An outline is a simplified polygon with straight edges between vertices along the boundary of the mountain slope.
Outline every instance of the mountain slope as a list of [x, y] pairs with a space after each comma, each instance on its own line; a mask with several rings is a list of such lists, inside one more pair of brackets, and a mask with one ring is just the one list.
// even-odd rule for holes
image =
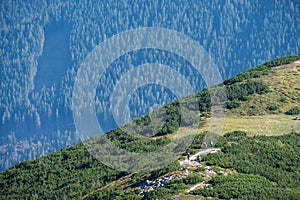
[[[27, 198], [36, 199], [112, 199], [118, 198], [123, 199], [139, 199], [140, 187], [147, 180], [152, 180], [170, 172], [179, 173], [181, 167], [177, 161], [162, 169], [148, 173], [130, 174], [123, 172], [119, 172], [104, 165], [92, 157], [84, 145], [81, 143], [44, 157], [31, 161], [21, 163], [0, 174], [0, 199], [23, 199]], [[244, 127], [252, 134], [264, 134], [264, 130], [257, 127], [251, 120], [255, 119], [262, 122], [267, 129], [278, 130], [269, 134], [288, 134], [292, 131], [289, 126], [293, 125], [293, 132], [299, 131], [299, 121], [292, 121], [292, 116], [284, 114], [293, 108], [299, 106], [299, 72], [300, 65], [292, 62], [300, 59], [300, 56], [292, 56], [272, 61], [230, 79], [224, 82], [228, 95], [228, 113], [224, 131], [238, 130], [243, 119], [245, 122]], [[215, 145], [222, 147], [223, 154], [217, 154], [205, 157], [206, 163], [202, 165], [218, 165], [225, 168], [235, 168], [240, 173], [250, 174], [228, 180], [234, 183], [246, 180], [254, 184], [257, 180], [262, 184], [272, 184], [271, 191], [276, 190], [280, 187], [284, 187], [280, 194], [288, 192], [291, 197], [298, 196], [297, 189], [294, 182], [289, 180], [291, 176], [299, 180], [299, 145], [300, 139], [299, 134], [293, 134], [275, 137], [247, 137], [241, 131], [234, 134], [229, 134], [219, 138], [219, 142]], [[150, 152], [156, 150], [169, 143], [173, 132], [179, 128], [178, 119], [180, 115], [178, 108], [178, 103], [174, 102], [155, 112], [159, 113], [167, 111], [168, 122], [157, 136], [152, 138], [141, 138], [126, 134], [119, 129], [109, 132], [108, 136], [116, 145], [129, 151], [140, 152]], [[168, 197], [178, 195], [200, 179], [194, 177], [187, 179], [181, 179], [171, 183], [166, 187], [144, 196], [144, 198], [157, 198], [164, 194]], [[208, 127], [210, 109], [208, 89], [196, 94], [200, 103], [201, 121], [199, 132], [203, 132]], [[212, 186], [218, 186], [213, 193], [196, 190], [193, 195], [229, 197], [221, 194], [224, 187], [224, 179], [220, 178], [212, 181]], [[276, 117], [280, 120], [289, 123], [282, 128], [273, 128], [274, 124], [267, 124], [265, 120], [271, 116]], [[202, 146], [204, 134], [199, 134], [195, 139], [189, 150], [192, 153]], [[140, 119], [136, 119], [131, 123], [147, 124], [150, 119], [146, 116]], [[245, 159], [257, 161], [252, 163], [252, 170], [247, 167], [249, 163], [242, 163]], [[283, 186], [278, 179], [288, 173]], [[263, 167], [269, 166], [271, 172], [254, 169], [259, 166], [259, 169], [267, 169]], [[278, 177], [272, 178], [277, 171]], [[255, 174], [261, 177], [253, 177], [251, 174]], [[275, 162], [274, 166], [270, 166], [272, 162]], [[261, 152], [270, 152], [265, 155]], [[285, 85], [279, 84], [280, 80]], [[195, 169], [191, 172], [198, 173]], [[277, 150], [273, 154], [272, 149]], [[255, 186], [252, 191], [256, 192]], [[260, 166], [262, 162], [264, 166]]]
[[[241, 97], [237, 98], [228, 97], [228, 108], [223, 133], [239, 130], [244, 131], [251, 135], [259, 134], [270, 135], [280, 135], [287, 131], [289, 132], [293, 131], [300, 130], [300, 123], [292, 119], [298, 114], [288, 115], [285, 113], [294, 108], [300, 107], [300, 62], [296, 62], [300, 57], [298, 56], [290, 56], [288, 57], [273, 60], [243, 73], [224, 82], [227, 88], [233, 89], [235, 93], [242, 93], [242, 91], [237, 90], [238, 86], [251, 82], [259, 82], [266, 86], [267, 86], [266, 92], [247, 95], [241, 95]], [[208, 127], [203, 127], [202, 130], [203, 131]]]
[[[293, 62], [288, 64], [278, 66], [273, 68], [268, 71], [268, 74], [261, 77], [256, 77], [251, 80], [261, 81], [267, 85], [269, 89], [269, 92], [261, 95], [255, 93], [247, 102], [242, 102], [240, 107], [233, 110], [227, 115], [228, 122], [225, 126], [225, 132], [236, 130], [243, 130], [253, 134], [279, 135], [286, 131], [291, 131], [300, 130], [300, 123], [294, 120], [290, 120], [294, 117], [286, 114], [289, 110], [296, 107], [300, 107], [300, 62]], [[252, 131], [250, 124], [256, 124], [254, 125]], [[240, 115], [248, 117], [239, 118]]]

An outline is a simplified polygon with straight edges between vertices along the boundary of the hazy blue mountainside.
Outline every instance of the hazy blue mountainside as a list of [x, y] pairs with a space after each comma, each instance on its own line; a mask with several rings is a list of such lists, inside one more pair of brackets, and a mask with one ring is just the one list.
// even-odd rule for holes
[[[299, 53], [300, 43], [300, 28], [297, 24], [300, 20], [300, 2], [295, 0], [273, 1], [246, 0], [242, 1], [191, 1], [185, 2], [157, 1], [42, 1], [1, 1], [0, 16], [0, 115], [1, 119], [0, 130], [0, 172], [21, 161], [33, 159], [78, 142], [79, 138], [75, 135], [75, 125], [70, 107], [74, 81], [80, 65], [92, 49], [111, 36], [132, 29], [143, 27], [161, 27], [178, 31], [190, 37], [199, 43], [210, 55], [218, 67], [224, 80], [272, 58]], [[147, 63], [159, 63], [170, 66], [189, 80], [199, 91], [207, 86], [202, 78], [184, 58], [159, 49], [142, 49], [124, 54], [112, 63], [99, 81], [95, 100], [98, 119], [107, 132], [117, 127], [110, 108], [116, 105], [111, 105], [109, 98], [116, 83], [125, 73], [138, 66]], [[129, 102], [131, 118], [143, 116], [155, 108], [172, 101], [176, 98], [170, 89], [156, 84], [148, 84], [134, 91]], [[139, 74], [139, 76], [156, 76], [152, 74]]]

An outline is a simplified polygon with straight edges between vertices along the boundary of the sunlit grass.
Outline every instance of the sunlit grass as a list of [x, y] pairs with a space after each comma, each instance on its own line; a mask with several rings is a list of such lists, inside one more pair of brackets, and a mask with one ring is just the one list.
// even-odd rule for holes
[[292, 120], [292, 116], [288, 116], [284, 114], [269, 114], [271, 115], [253, 116], [242, 116], [244, 117], [234, 115], [228, 116], [226, 118], [223, 130], [223, 133], [230, 132], [237, 130], [245, 131], [246, 132], [250, 135], [277, 135], [288, 134], [294, 131], [299, 132], [300, 130], [300, 121]]

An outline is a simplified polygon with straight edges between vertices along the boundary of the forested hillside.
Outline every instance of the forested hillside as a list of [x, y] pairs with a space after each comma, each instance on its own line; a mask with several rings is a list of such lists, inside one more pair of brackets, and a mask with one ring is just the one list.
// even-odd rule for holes
[[299, 188], [300, 174], [300, 158], [299, 145], [300, 135], [295, 133], [282, 136], [272, 137], [263, 136], [247, 137], [245, 132], [232, 132], [224, 135], [222, 147], [223, 154], [212, 154], [205, 157], [206, 165], [215, 165], [226, 168], [235, 168], [239, 173], [232, 176], [221, 176], [214, 178], [211, 182], [212, 186], [202, 189], [194, 191], [193, 194], [220, 198], [225, 199], [232, 198], [237, 199], [241, 199], [245, 198], [250, 199], [298, 199], [300, 196]]
[[[190, 187], [208, 179], [204, 173], [204, 166], [210, 166], [215, 168], [219, 175], [206, 182], [209, 186], [189, 192], [189, 195], [196, 198], [206, 197], [244, 199], [296, 199], [300, 198], [299, 187], [300, 173], [299, 169], [300, 159], [299, 145], [300, 141], [300, 133], [293, 133], [282, 136], [263, 136], [249, 137], [243, 132], [232, 132], [221, 137], [217, 145], [221, 147], [223, 153], [215, 154], [210, 154], [204, 158], [203, 167], [196, 169], [189, 169], [191, 175], [185, 178], [175, 180], [166, 186], [147, 194], [143, 197], [140, 196], [142, 185], [148, 180], [153, 180], [160, 176], [171, 172], [180, 174], [182, 170], [177, 162], [172, 164], [168, 167], [151, 173], [139, 174], [131, 174], [119, 172], [105, 166], [90, 156], [88, 151], [80, 144], [39, 159], [19, 164], [7, 171], [0, 174], [0, 196], [4, 199], [28, 198], [39, 199], [62, 199], [66, 198], [71, 199], [143, 199], [167, 198], [178, 195], [187, 195], [186, 190]], [[234, 175], [223, 175], [226, 168], [238, 170]], [[145, 148], [149, 145], [141, 143]]]
[[[300, 59], [299, 55], [273, 60], [243, 73], [224, 82], [227, 91], [228, 107], [228, 119], [237, 116], [242, 119], [249, 117], [259, 117], [259, 115], [278, 116], [283, 121], [293, 124], [293, 129], [288, 128], [275, 136], [266, 136], [262, 133], [254, 134], [255, 130], [261, 130], [254, 124], [248, 123], [251, 134], [238, 130], [230, 132], [218, 137], [218, 142], [213, 146], [220, 148], [221, 152], [201, 155], [202, 161], [184, 161], [186, 154], [166, 167], [151, 172], [139, 173], [120, 172], [103, 164], [90, 154], [83, 142], [35, 160], [21, 163], [0, 174], [0, 198], [5, 199], [23, 199], [27, 198], [40, 199], [151, 199], [183, 198], [198, 199], [206, 197], [226, 199], [299, 199], [300, 163], [300, 145], [299, 121], [293, 120], [294, 116], [300, 114], [298, 109], [300, 105], [295, 99], [299, 97], [292, 80], [300, 75], [299, 66], [295, 61]], [[175, 101], [153, 111], [157, 116], [161, 113], [167, 113], [167, 119], [161, 131], [156, 135], [149, 136], [142, 133], [150, 133], [143, 129], [150, 119], [148, 115], [141, 118], [135, 118], [131, 123], [107, 133], [107, 138], [118, 147], [129, 152], [152, 152], [160, 149], [174, 140], [174, 132], [181, 126], [179, 103]], [[186, 151], [195, 154], [202, 148], [212, 148], [203, 144], [208, 135], [213, 135], [213, 133], [203, 131], [209, 122], [210, 116], [210, 92], [221, 85], [195, 93], [199, 106], [200, 116], [191, 116], [191, 120], [200, 119], [199, 130], [192, 143]], [[261, 109], [257, 116], [239, 112], [241, 108], [254, 100], [257, 94], [262, 100], [267, 99], [271, 104], [278, 103], [278, 110], [269, 108], [257, 100], [255, 105]], [[163, 185], [145, 192], [145, 185], [172, 176], [177, 177]], [[284, 78], [285, 82], [289, 87], [280, 88], [276, 82], [269, 82], [269, 75], [275, 80], [279, 76]], [[138, 130], [126, 129], [133, 123], [140, 125]], [[101, 138], [92, 138], [92, 142], [101, 144]], [[188, 103], [189, 98], [185, 97], [180, 102]], [[154, 119], [158, 120], [155, 124], [160, 126], [158, 117]], [[183, 123], [189, 128], [189, 122]], [[126, 131], [137, 131], [133, 134]], [[272, 130], [273, 127], [266, 127]]]

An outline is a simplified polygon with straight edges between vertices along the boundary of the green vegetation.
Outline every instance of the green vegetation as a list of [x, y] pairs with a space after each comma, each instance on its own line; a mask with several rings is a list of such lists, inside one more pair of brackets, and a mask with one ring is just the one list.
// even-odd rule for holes
[[[140, 199], [138, 186], [146, 180], [153, 180], [162, 175], [172, 172], [180, 171], [180, 167], [177, 161], [166, 167], [148, 174], [129, 174], [115, 171], [105, 166], [92, 158], [82, 144], [79, 144], [48, 156], [29, 162], [25, 162], [17, 165], [5, 172], [0, 174], [0, 196], [2, 199], [13, 198], [35, 198], [58, 199], [62, 198], [73, 199], [80, 197], [83, 199], [110, 199], [114, 198], [129, 199]], [[270, 136], [272, 137], [260, 136], [250, 137], [244, 132], [237, 131], [223, 135], [219, 139], [219, 144], [222, 148], [223, 153], [219, 154], [210, 154], [203, 158], [204, 162], [208, 165], [219, 166], [223, 168], [231, 168], [236, 169], [239, 173], [232, 175], [225, 176], [220, 174], [209, 182], [211, 186], [196, 190], [191, 192], [192, 195], [200, 195], [206, 197], [223, 198], [228, 199], [232, 198], [237, 199], [262, 199], [266, 198], [277, 199], [297, 199], [300, 195], [299, 191], [300, 171], [299, 167], [300, 161], [300, 134], [295, 133], [282, 136]], [[183, 192], [191, 186], [203, 181], [202, 176], [198, 173], [202, 173], [206, 170], [202, 167], [198, 167], [190, 175], [183, 179], [176, 179], [166, 186], [150, 192], [145, 195], [143, 199], [153, 199], [157, 198], [164, 199], [169, 198]], [[202, 142], [203, 134], [196, 137], [198, 142]]]
[[108, 138], [117, 146], [130, 152], [150, 152], [155, 151], [163, 147], [172, 141], [170, 139], [165, 137], [161, 137], [153, 139], [137, 137], [128, 134], [121, 129], [117, 129], [108, 133]]
[[186, 184], [195, 184], [199, 183], [203, 181], [202, 177], [198, 174], [192, 174], [188, 176], [182, 181]]
[[[259, 136], [249, 137], [241, 135], [237, 136], [233, 136], [227, 133], [224, 137], [230, 142], [235, 142], [224, 146], [223, 150], [225, 154], [213, 155], [209, 155], [205, 158], [208, 162], [208, 164], [218, 165], [227, 168], [233, 168], [242, 173], [249, 173], [258, 174], [265, 177], [283, 187], [288, 187], [295, 188], [299, 187], [300, 173], [299, 165], [300, 161], [300, 151], [299, 147], [300, 141], [300, 134], [294, 134], [270, 137], [264, 136]], [[232, 134], [239, 133], [236, 132]]]
[[247, 83], [241, 83], [237, 84], [237, 83], [227, 86], [226, 87], [227, 96], [228, 100], [227, 104], [227, 108], [231, 109], [234, 108], [238, 108], [240, 105], [240, 101], [247, 101], [250, 97], [250, 95], [257, 94], [261, 94], [265, 93], [269, 91], [268, 86], [262, 82], [250, 81], [245, 82]]
[[254, 78], [258, 78], [269, 74], [272, 68], [276, 67], [281, 65], [288, 64], [297, 60], [300, 60], [300, 55], [291, 55], [293, 56], [289, 56], [275, 59], [258, 66], [245, 72], [244, 72], [225, 81], [224, 82], [225, 85], [231, 85], [235, 83], [240, 83], [240, 82], [252, 80]]
[[[139, 199], [140, 185], [147, 180], [152, 180], [169, 173], [178, 173], [182, 168], [177, 161], [164, 168], [145, 174], [130, 174], [114, 170], [102, 164], [91, 156], [82, 143], [47, 156], [28, 162], [23, 162], [0, 174], [0, 199], [24, 199], [28, 198], [43, 199], [111, 199], [115, 198], [126, 199]], [[260, 199], [268, 198], [275, 199], [296, 199], [300, 196], [299, 192], [300, 172], [300, 134], [296, 132], [297, 126], [293, 124], [294, 133], [280, 136], [257, 136], [251, 137], [243, 131], [233, 131], [219, 137], [218, 141], [214, 146], [222, 148], [222, 153], [212, 154], [202, 157], [203, 163], [216, 167], [228, 168], [236, 170], [238, 174], [225, 176], [219, 174], [208, 183], [212, 186], [196, 190], [190, 194], [213, 198]], [[119, 129], [107, 133], [107, 137], [117, 146], [130, 152], [150, 152], [158, 150], [171, 142], [172, 134], [181, 126], [188, 126], [200, 119], [200, 128], [209, 117], [211, 106], [211, 94], [216, 87], [211, 90], [206, 89], [194, 95], [195, 99], [187, 97], [169, 104], [140, 119], [135, 119], [130, 123]], [[247, 103], [256, 96], [268, 95], [273, 92], [268, 84], [256, 79], [270, 72], [271, 67], [299, 58], [295, 56], [269, 62], [240, 76], [227, 81], [225, 85], [228, 99], [227, 106], [230, 110], [241, 109], [242, 104]], [[147, 199], [165, 199], [184, 192], [191, 186], [207, 179], [200, 175], [206, 171], [203, 165], [193, 169], [191, 174], [184, 179], [175, 180], [166, 186], [148, 193], [143, 197]], [[259, 134], [273, 134], [266, 131], [276, 128], [281, 134], [292, 132], [290, 124], [282, 127], [269, 125], [266, 121], [272, 121], [269, 116], [258, 116], [254, 117], [246, 116], [235, 116], [231, 113], [228, 118], [236, 125], [241, 125], [242, 120], [248, 121], [245, 126]], [[272, 102], [264, 108], [270, 112], [279, 112], [283, 104], [291, 102], [289, 97], [276, 96], [276, 103]], [[275, 115], [274, 121], [278, 122], [282, 119], [291, 123], [297, 123], [284, 113], [293, 115], [299, 112], [299, 106], [291, 106], [289, 111]], [[192, 154], [201, 148], [205, 135], [214, 133], [204, 132], [195, 137], [188, 151]], [[181, 111], [179, 102], [195, 111], [200, 110], [200, 115], [195, 116], [192, 112], [187, 113], [189, 120], [182, 121], [180, 117]], [[250, 106], [249, 115], [260, 114], [260, 101]], [[161, 130], [157, 135], [153, 130], [161, 126]], [[166, 123], [160, 121], [164, 117]], [[136, 129], [132, 129], [133, 125], [137, 125]], [[148, 136], [147, 138], [136, 135]], [[251, 136], [256, 133], [250, 132]]]
[[[256, 94], [263, 94], [269, 91], [269, 90], [268, 86], [264, 83], [260, 81], [247, 80], [247, 82], [233, 82], [230, 84], [226, 84], [225, 86], [227, 98], [227, 108], [231, 109], [240, 107], [240, 101], [245, 101], [249, 100], [250, 96]], [[198, 98], [199, 102], [199, 109], [201, 113], [209, 112], [211, 108], [211, 93], [215, 91], [213, 87], [210, 91], [206, 89], [201, 92], [196, 94]]]
[[122, 190], [115, 188], [105, 188], [105, 189], [98, 191], [94, 193], [89, 196], [84, 197], [83, 199], [88, 200], [108, 199], [113, 199], [117, 198], [127, 200], [139, 200], [138, 193], [140, 191], [135, 190], [129, 191], [131, 192], [126, 193]]
[[0, 199], [27, 199], [31, 198], [56, 199], [66, 198], [68, 199], [86, 195], [95, 190], [102, 187], [110, 182], [118, 179], [127, 174], [109, 168], [93, 158], [81, 143], [74, 146], [52, 154], [49, 156], [43, 157], [33, 161], [24, 162], [16, 165], [7, 171], [0, 174]]
[[201, 172], [205, 171], [205, 168], [203, 167], [199, 167], [193, 171], [197, 172]]
[[290, 109], [290, 110], [285, 113], [288, 115], [296, 115], [300, 114], [300, 107], [297, 106]]
[[201, 190], [195, 192], [195, 194], [200, 194], [206, 196], [211, 196], [221, 198], [244, 198], [251, 199], [255, 193], [258, 193], [260, 198], [269, 197], [272, 199], [298, 199], [295, 197], [300, 197], [299, 189], [300, 173], [300, 150], [299, 146], [300, 142], [300, 134], [295, 133], [287, 135], [267, 137], [268, 136], [260, 136], [248, 137], [245, 132], [236, 131], [223, 136], [227, 140], [227, 144], [222, 147], [223, 154], [209, 154], [204, 159], [208, 165], [217, 165], [224, 168], [234, 168], [240, 173], [232, 177], [218, 177], [212, 180], [213, 189], [209, 188]]
[[277, 105], [270, 105], [270, 107], [269, 105], [267, 109], [270, 111], [274, 111], [279, 109], [279, 106]]
[[206, 197], [214, 197], [220, 199], [258, 199], [256, 200], [265, 199], [295, 199], [299, 198], [300, 192], [276, 186], [276, 183], [270, 181], [264, 177], [258, 175], [248, 174], [236, 174], [229, 176], [218, 176], [213, 179], [211, 183], [213, 187], [207, 187], [203, 189], [196, 190], [191, 193], [194, 195], [200, 195]]
[[235, 99], [236, 100], [228, 101], [227, 102], [227, 107], [228, 109], [232, 109], [240, 107], [241, 103], [240, 105], [240, 101], [239, 101]]
[[178, 162], [176, 161], [172, 163], [166, 167], [163, 168], [158, 170], [152, 171], [150, 176], [149, 179], [153, 179], [169, 172], [178, 171], [180, 168], [180, 166]]
[[[123, 199], [137, 199], [140, 191], [133, 189], [125, 193], [123, 188], [106, 188], [105, 186], [109, 184], [113, 185], [114, 181], [119, 180], [129, 175], [127, 173], [121, 172], [111, 169], [92, 157], [82, 144], [79, 144], [74, 146], [33, 161], [24, 162], [17, 165], [7, 171], [0, 174], [0, 199], [24, 199], [28, 198], [49, 199], [77, 199], [81, 197], [85, 199], [109, 199], [113, 197], [118, 196]], [[177, 161], [164, 168], [152, 172], [148, 174], [134, 174], [130, 179], [130, 184], [132, 185], [140, 183], [148, 179], [154, 179], [163, 174], [181, 169]]]
[[[118, 135], [123, 135], [121, 134], [127, 133], [131, 135], [144, 136], [148, 138], [153, 137], [164, 136], [175, 132], [181, 127], [192, 127], [196, 128], [204, 123], [197, 114], [198, 114], [199, 110], [199, 103], [195, 96], [191, 95], [175, 101], [160, 108], [155, 110], [151, 113], [140, 118], [137, 118], [122, 127], [123, 132], [117, 129]], [[205, 100], [210, 103], [208, 103], [206, 111], [211, 108], [210, 99]], [[115, 132], [115, 130], [111, 132]]]
[[[268, 86], [268, 91], [264, 93], [260, 94], [252, 94], [247, 97], [246, 102], [242, 99], [232, 102], [228, 101], [228, 108], [231, 109], [229, 113], [234, 113], [235, 115], [250, 116], [259, 116], [272, 114], [276, 114], [286, 113], [290, 109], [294, 107], [299, 107], [299, 92], [298, 85], [300, 84], [299, 80], [300, 70], [297, 65], [292, 62], [299, 59], [299, 55], [276, 59], [260, 66], [252, 69], [241, 74], [226, 81], [225, 80], [225, 85], [232, 86], [242, 84], [249, 82], [262, 82], [263, 84]], [[262, 74], [259, 76], [252, 75], [258, 73]], [[279, 66], [278, 64], [284, 64]], [[283, 121], [284, 119], [280, 120]]]

